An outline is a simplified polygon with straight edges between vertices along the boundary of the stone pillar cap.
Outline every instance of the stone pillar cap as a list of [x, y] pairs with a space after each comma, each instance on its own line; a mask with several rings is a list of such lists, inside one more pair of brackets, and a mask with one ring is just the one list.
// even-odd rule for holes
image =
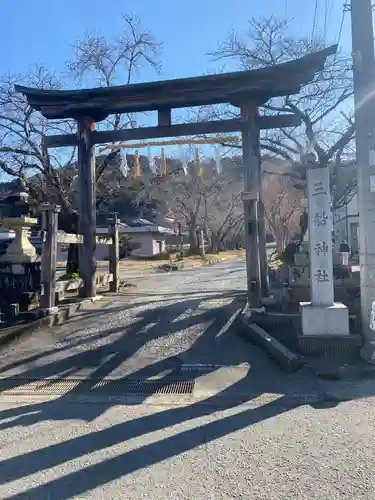
[[27, 225], [35, 225], [38, 223], [38, 219], [36, 218], [31, 217], [27, 216], [22, 216], [18, 217], [0, 217], [0, 221], [3, 223], [10, 225], [14, 224], [18, 225], [22, 223], [22, 224]]

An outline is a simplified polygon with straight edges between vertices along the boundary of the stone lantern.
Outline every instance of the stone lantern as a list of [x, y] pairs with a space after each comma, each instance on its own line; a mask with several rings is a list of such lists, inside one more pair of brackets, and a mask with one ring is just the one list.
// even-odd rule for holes
[[29, 241], [30, 229], [39, 221], [32, 217], [28, 191], [23, 182], [18, 182], [12, 194], [0, 202], [0, 227], [13, 231], [15, 234], [5, 252], [0, 258], [0, 309], [5, 316], [17, 316], [18, 312], [27, 311], [39, 301], [41, 289], [41, 263], [35, 248]]
[[15, 232], [15, 236], [6, 251], [4, 255], [0, 257], [0, 262], [16, 264], [37, 262], [38, 256], [35, 247], [30, 243], [29, 239], [30, 229], [37, 224], [38, 219], [31, 217], [30, 196], [28, 191], [25, 185], [22, 181], [18, 181], [14, 192], [6, 198], [0, 202], [0, 225]]

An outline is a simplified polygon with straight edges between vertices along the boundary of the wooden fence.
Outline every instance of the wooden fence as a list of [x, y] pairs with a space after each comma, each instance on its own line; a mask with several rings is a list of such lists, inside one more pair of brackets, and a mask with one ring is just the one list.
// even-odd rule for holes
[[[76, 244], [80, 246], [79, 251], [79, 261], [93, 257], [85, 255], [84, 241], [82, 235], [64, 233], [58, 232], [58, 219], [59, 207], [47, 204], [41, 206], [42, 216], [42, 243], [41, 276], [42, 292], [40, 302], [41, 308], [47, 311], [54, 310], [57, 302], [62, 300], [67, 292], [71, 292], [76, 291], [83, 296], [88, 296], [85, 292], [86, 284], [82, 278], [62, 280], [57, 280], [56, 267], [56, 261], [58, 245]], [[96, 287], [109, 286], [110, 292], [118, 292], [119, 286], [119, 234], [118, 232], [119, 220], [115, 219], [108, 219], [108, 236], [96, 236], [96, 244], [109, 245], [109, 251], [108, 272], [96, 272], [95, 277], [94, 289], [96, 294]]]

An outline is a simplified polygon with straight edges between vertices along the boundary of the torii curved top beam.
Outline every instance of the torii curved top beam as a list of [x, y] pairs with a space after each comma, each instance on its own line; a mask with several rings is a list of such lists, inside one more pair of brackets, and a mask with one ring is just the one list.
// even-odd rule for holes
[[87, 117], [99, 122], [114, 113], [137, 112], [157, 110], [168, 110], [176, 108], [225, 103], [229, 102], [235, 105], [245, 101], [255, 101], [259, 106], [272, 97], [295, 94], [314, 78], [315, 74], [323, 69], [327, 57], [334, 54], [337, 49], [336, 45], [292, 61], [269, 67], [259, 69], [196, 77], [110, 87], [79, 90], [45, 90], [15, 85], [16, 91], [25, 95], [30, 106], [39, 111], [47, 118], [52, 119]]

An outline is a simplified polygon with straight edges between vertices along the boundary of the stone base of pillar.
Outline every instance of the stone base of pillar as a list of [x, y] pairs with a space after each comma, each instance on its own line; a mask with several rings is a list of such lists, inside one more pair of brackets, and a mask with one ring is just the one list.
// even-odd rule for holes
[[302, 336], [347, 336], [350, 334], [349, 329], [349, 314], [347, 306], [341, 303], [335, 303], [331, 306], [318, 306], [314, 305], [310, 302], [300, 302], [300, 308], [302, 328]]
[[39, 303], [40, 298], [40, 294], [37, 292], [23, 292], [19, 299], [19, 307], [21, 312], [27, 312], [37, 307]]
[[247, 302], [243, 310], [242, 314], [244, 314], [250, 317], [253, 314], [261, 314], [265, 313], [265, 307], [263, 306], [256, 308], [250, 307], [248, 302]]
[[263, 306], [275, 305], [276, 301], [273, 295], [269, 295], [268, 297], [262, 297], [261, 302]]
[[302, 354], [331, 358], [359, 358], [361, 348], [363, 344], [363, 339], [361, 335], [355, 334], [352, 334], [343, 336], [335, 335], [299, 335], [297, 339], [299, 352]]
[[84, 300], [85, 301], [89, 301], [93, 303], [94, 303], [103, 299], [103, 295], [98, 295], [87, 297], [83, 295], [79, 295], [80, 299]]
[[343, 303], [336, 303], [329, 307], [318, 306], [314, 306], [309, 302], [301, 302], [300, 307], [302, 326], [302, 330], [298, 338], [298, 348], [301, 353], [322, 357], [355, 358], [359, 357], [360, 351], [363, 344], [363, 340], [361, 335], [350, 333], [348, 308]]
[[366, 341], [361, 350], [360, 353], [361, 358], [365, 360], [367, 362], [371, 364], [375, 364], [375, 342], [373, 341]]
[[50, 316], [57, 313], [59, 310], [60, 309], [56, 306], [48, 308], [40, 308], [38, 311], [39, 314], [44, 317], [46, 316]]

